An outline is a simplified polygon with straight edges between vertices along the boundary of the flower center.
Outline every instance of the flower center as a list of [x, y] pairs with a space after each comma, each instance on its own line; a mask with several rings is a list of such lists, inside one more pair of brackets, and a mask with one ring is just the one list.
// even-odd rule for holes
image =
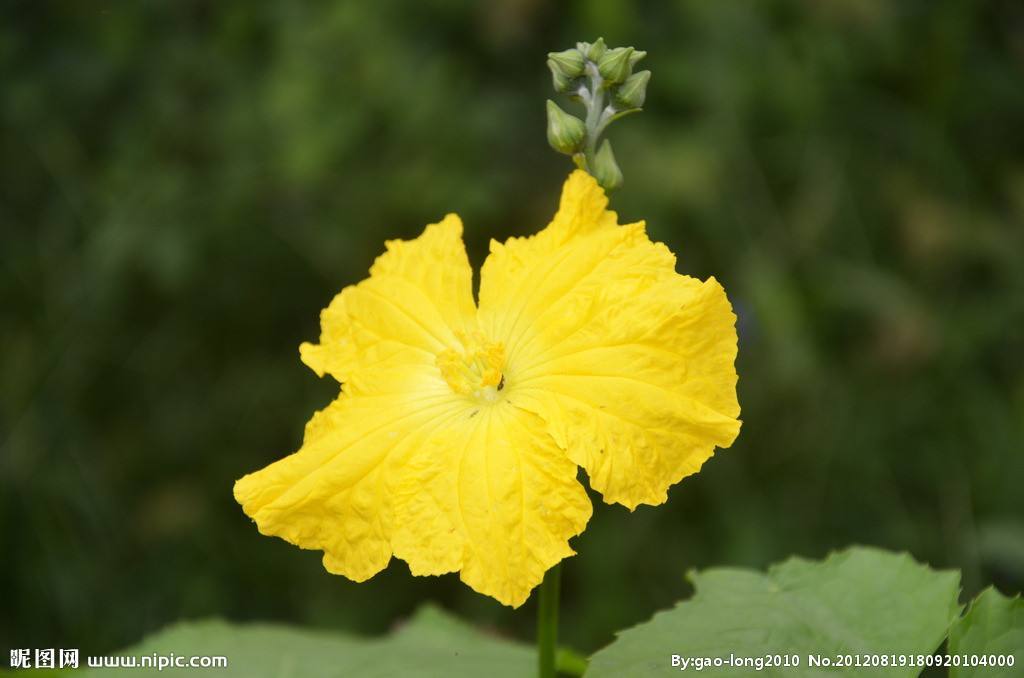
[[467, 333], [457, 332], [456, 334], [462, 345], [459, 350], [448, 349], [437, 355], [436, 363], [446, 381], [454, 392], [489, 402], [496, 402], [504, 385], [502, 370], [504, 363], [504, 349], [503, 344], [487, 341], [480, 332]]

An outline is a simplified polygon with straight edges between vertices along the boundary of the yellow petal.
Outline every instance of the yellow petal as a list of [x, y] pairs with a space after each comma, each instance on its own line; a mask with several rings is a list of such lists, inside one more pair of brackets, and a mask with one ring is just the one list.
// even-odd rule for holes
[[233, 493], [247, 515], [253, 518], [262, 534], [277, 536], [303, 548], [324, 550], [323, 562], [327, 570], [361, 582], [386, 567], [392, 552], [390, 541], [394, 526], [393, 482], [407, 459], [452, 412], [452, 398], [440, 390], [424, 395], [342, 395], [309, 422], [301, 450], [237, 481]]
[[408, 368], [431, 371], [438, 353], [458, 342], [454, 333], [475, 327], [475, 306], [472, 293], [472, 273], [461, 238], [463, 225], [456, 215], [448, 215], [443, 221], [427, 227], [422, 235], [411, 241], [392, 240], [386, 243], [387, 251], [377, 259], [366, 280], [342, 290], [321, 314], [321, 336], [319, 344], [304, 343], [300, 348], [302, 360], [320, 375], [327, 373], [346, 383], [346, 393], [367, 393], [382, 390], [395, 376], [408, 377]]
[[538, 416], [503, 402], [474, 407], [442, 390], [430, 397], [343, 395], [309, 422], [304, 443], [300, 451], [236, 482], [234, 495], [264, 535], [278, 536], [303, 548], [322, 550], [325, 569], [361, 582], [385, 568], [393, 554], [408, 562], [413, 575], [434, 575], [461, 570], [461, 579], [476, 590], [511, 606], [520, 606], [552, 565], [573, 554], [567, 539], [583, 531], [592, 510], [585, 491], [576, 479], [577, 467], [557, 447]]
[[606, 211], [607, 199], [603, 191], [589, 175], [578, 170], [569, 177], [564, 188], [559, 209], [550, 226], [534, 236], [510, 239], [504, 244], [491, 240], [490, 253], [481, 270], [479, 320], [484, 333], [510, 347], [534, 330], [529, 323], [544, 310], [548, 298], [561, 293], [587, 274], [593, 265], [593, 261], [577, 259], [572, 248], [565, 246], [589, 234], [614, 228], [617, 222], [615, 213]]
[[300, 350], [304, 361], [321, 375], [326, 371], [345, 383], [343, 394], [326, 409], [316, 414], [307, 426], [304, 444], [298, 452], [236, 482], [234, 495], [264, 534], [279, 536], [304, 548], [323, 550], [325, 568], [361, 582], [383, 568], [390, 559], [394, 514], [391, 488], [405, 459], [456, 407], [453, 394], [436, 364], [437, 354], [459, 342], [455, 333], [475, 323], [471, 272], [461, 239], [462, 226], [457, 216], [450, 215], [412, 241], [388, 241], [386, 252], [375, 261], [368, 279], [344, 289], [323, 312], [320, 344], [303, 344]]
[[482, 332], [504, 343], [508, 362], [504, 374], [509, 398], [545, 418], [551, 433], [572, 460], [587, 469], [592, 486], [608, 501], [628, 506], [663, 503], [668, 487], [700, 468], [717, 446], [728, 447], [739, 432], [735, 361], [736, 349], [735, 317], [721, 287], [713, 278], [703, 282], [675, 273], [675, 258], [663, 245], [650, 242], [641, 223], [617, 226], [615, 213], [606, 211], [607, 198], [591, 177], [579, 171], [567, 180], [558, 214], [548, 228], [534, 237], [493, 244], [481, 277], [480, 321]]
[[460, 579], [475, 590], [517, 608], [542, 580], [545, 570], [574, 553], [567, 540], [583, 531], [592, 511], [585, 491], [576, 479], [577, 468], [554, 443], [540, 418], [503, 400], [468, 411], [440, 429], [403, 466], [404, 474], [395, 489], [395, 520], [397, 528], [393, 542], [395, 555], [408, 562], [413, 575], [436, 575], [461, 569]]

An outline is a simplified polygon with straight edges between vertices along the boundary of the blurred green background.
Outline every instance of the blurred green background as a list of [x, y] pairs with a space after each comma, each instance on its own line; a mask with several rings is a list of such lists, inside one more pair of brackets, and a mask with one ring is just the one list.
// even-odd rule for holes
[[364, 585], [326, 574], [316, 554], [259, 535], [230, 496], [233, 480], [297, 448], [306, 418], [333, 397], [336, 387], [299, 364], [297, 345], [318, 336], [318, 312], [342, 286], [361, 280], [386, 238], [409, 237], [450, 210], [463, 215], [472, 259], [479, 266], [489, 239], [534, 232], [552, 215], [569, 162], [546, 148], [543, 101], [551, 91], [544, 53], [595, 37], [648, 50], [652, 78], [645, 112], [611, 128], [626, 186], [613, 203], [624, 219], [647, 218], [651, 234], [679, 253], [681, 271], [722, 280], [740, 316], [741, 438], [671, 492], [667, 506], [628, 511], [601, 504], [564, 569], [563, 639], [586, 652], [689, 593], [684, 571], [715, 564], [763, 566], [794, 553], [815, 557], [853, 542], [908, 550], [927, 563], [963, 569], [967, 594], [991, 582], [1010, 592], [1024, 587], [1024, 5], [1014, 0], [815, 0], [543, 3], [537, 0], [295, 3], [178, 2], [6, 2], [0, 31], [0, 301], [0, 646], [114, 650], [174, 620], [216, 615], [376, 633], [431, 599], [484, 627], [526, 640], [532, 635], [534, 600], [516, 612], [472, 592], [454, 577], [413, 579], [400, 561]]

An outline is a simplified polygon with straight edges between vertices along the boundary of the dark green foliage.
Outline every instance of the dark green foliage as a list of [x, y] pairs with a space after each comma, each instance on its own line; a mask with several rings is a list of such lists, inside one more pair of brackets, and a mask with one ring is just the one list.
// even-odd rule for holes
[[233, 479], [295, 449], [306, 418], [337, 392], [298, 362], [297, 345], [318, 335], [318, 312], [342, 286], [360, 280], [388, 237], [409, 237], [450, 210], [463, 215], [473, 261], [481, 263], [488, 239], [533, 232], [551, 215], [570, 162], [546, 147], [544, 101], [551, 88], [546, 53], [595, 36], [645, 49], [652, 76], [642, 114], [616, 130], [616, 157], [629, 181], [614, 201], [624, 220], [647, 218], [652, 235], [680, 254], [680, 271], [722, 280], [740, 316], [740, 390], [744, 427], [738, 443], [672, 491], [667, 506], [628, 511], [600, 505], [564, 571], [561, 639], [587, 652], [688, 594], [680, 570], [724, 564], [761, 567], [795, 553], [815, 558], [852, 541], [905, 550], [934, 566], [962, 568], [967, 595], [994, 581], [1007, 591], [1024, 588], [1024, 86], [1024, 9], [1019, 2], [832, 0], [828, 2], [473, 3], [29, 2], [5, 3], [0, 36], [0, 646], [113, 650], [177, 619], [217, 615], [378, 633], [430, 599], [479, 624], [529, 638], [534, 603], [515, 613], [469, 591], [453, 577], [414, 579], [400, 562], [364, 585], [325, 574], [316, 555], [259, 535], [230, 496]]

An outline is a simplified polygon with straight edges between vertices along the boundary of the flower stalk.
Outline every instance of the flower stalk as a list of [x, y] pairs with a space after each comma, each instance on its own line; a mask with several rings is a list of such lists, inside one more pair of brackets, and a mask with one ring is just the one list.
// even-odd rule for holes
[[540, 678], [556, 678], [556, 655], [560, 586], [560, 564], [557, 564], [546, 572], [539, 588], [538, 607], [537, 641], [538, 647], [538, 674]]
[[[547, 136], [549, 144], [557, 152], [571, 156], [577, 167], [591, 175], [606, 192], [610, 193], [622, 187], [623, 175], [617, 163], [609, 139], [600, 140], [610, 123], [629, 114], [641, 111], [651, 71], [633, 72], [633, 67], [647, 55], [630, 47], [608, 48], [601, 37], [592, 43], [580, 42], [574, 48], [548, 54], [548, 63], [555, 91], [583, 104], [586, 113], [582, 119], [568, 113], [551, 100], [547, 100]], [[560, 565], [556, 565], [546, 572], [539, 588], [537, 636], [539, 678], [556, 678], [557, 633], [560, 583]]]

